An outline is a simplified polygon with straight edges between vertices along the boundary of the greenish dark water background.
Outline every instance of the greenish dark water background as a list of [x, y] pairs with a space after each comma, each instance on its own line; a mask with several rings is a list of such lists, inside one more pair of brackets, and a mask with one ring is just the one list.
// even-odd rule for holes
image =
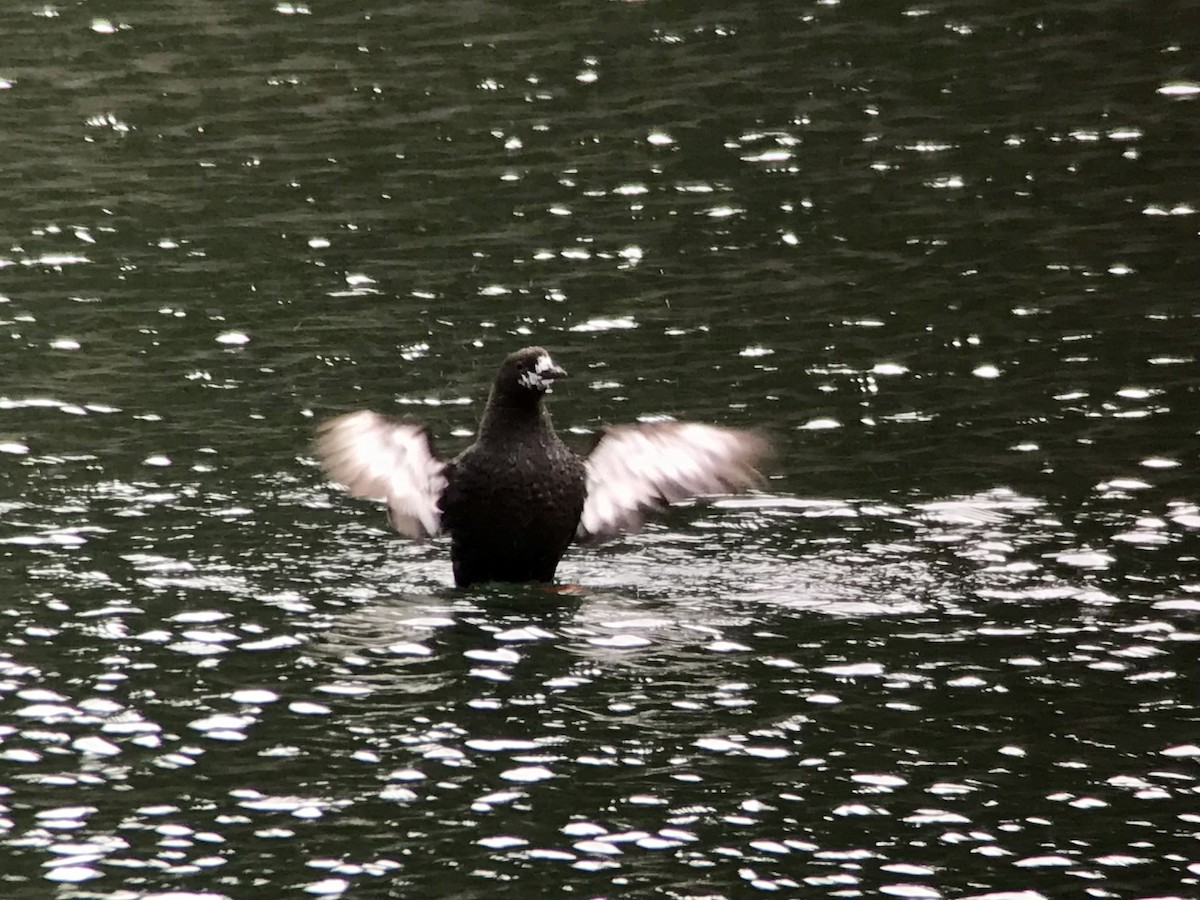
[[[0, 890], [3, 898], [614, 897], [1190, 898], [1200, 894], [1198, 379], [1199, 21], [1192, 3], [811, 3], [165, 2], [14, 4], [0, 15]], [[558, 429], [582, 443], [599, 424], [662, 415], [771, 429], [780, 454], [762, 494], [673, 510], [642, 534], [566, 557], [559, 576], [583, 589], [564, 598], [525, 588], [454, 592], [444, 545], [394, 541], [379, 510], [348, 501], [321, 481], [307, 448], [317, 418], [365, 406], [424, 420], [448, 453], [467, 443], [497, 360], [528, 342], [549, 346], [573, 376], [550, 400]]]

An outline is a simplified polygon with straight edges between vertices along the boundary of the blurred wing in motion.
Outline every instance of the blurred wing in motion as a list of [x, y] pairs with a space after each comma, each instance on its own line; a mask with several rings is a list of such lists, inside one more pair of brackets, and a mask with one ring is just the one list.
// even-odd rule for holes
[[424, 427], [398, 421], [371, 411], [359, 411], [334, 418], [319, 424], [315, 446], [316, 455], [331, 480], [344, 486], [355, 497], [386, 501], [391, 523], [400, 534], [417, 540], [436, 534], [440, 527], [438, 500], [446, 484], [444, 465], [434, 453]]
[[582, 541], [600, 541], [640, 527], [648, 512], [672, 503], [702, 495], [742, 491], [761, 483], [762, 477], [756, 466], [771, 453], [769, 440], [754, 432], [687, 422], [658, 422], [617, 426], [604, 429], [586, 458], [587, 474], [587, 497], [576, 538]]

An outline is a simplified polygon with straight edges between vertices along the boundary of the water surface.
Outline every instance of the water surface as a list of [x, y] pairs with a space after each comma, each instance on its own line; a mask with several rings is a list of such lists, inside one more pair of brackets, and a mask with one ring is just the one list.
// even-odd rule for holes
[[[1197, 631], [1196, 106], [1200, 74], [1186, 6], [1093, 2], [1036, 11], [850, 4], [350, 3], [26, 7], [0, 34], [0, 126], [6, 136], [0, 314], [0, 895], [16, 898], [552, 896], [627, 897], [1185, 898], [1197, 894]], [[548, 346], [573, 375], [550, 400], [558, 429], [581, 446], [601, 424], [663, 415], [771, 430], [779, 456], [762, 493], [673, 509], [640, 534], [565, 558], [561, 594], [530, 586], [453, 591], [445, 544], [396, 541], [379, 511], [324, 484], [307, 448], [318, 418], [365, 406], [425, 421], [447, 453], [469, 442], [498, 359], [528, 342]]]

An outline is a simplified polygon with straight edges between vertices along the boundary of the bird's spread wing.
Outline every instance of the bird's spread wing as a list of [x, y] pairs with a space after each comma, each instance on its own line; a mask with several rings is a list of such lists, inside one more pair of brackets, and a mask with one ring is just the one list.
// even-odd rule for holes
[[587, 497], [577, 534], [581, 541], [600, 541], [622, 532], [638, 530], [649, 511], [667, 504], [706, 494], [735, 492], [752, 487], [762, 480], [756, 466], [771, 452], [768, 439], [754, 432], [686, 422], [656, 422], [605, 428], [587, 457]]
[[358, 411], [325, 421], [318, 428], [315, 451], [324, 469], [332, 481], [344, 485], [354, 497], [386, 501], [392, 526], [406, 537], [421, 539], [436, 534], [440, 526], [438, 500], [445, 486], [444, 464], [433, 452], [426, 430], [421, 426], [400, 422], [371, 411]]

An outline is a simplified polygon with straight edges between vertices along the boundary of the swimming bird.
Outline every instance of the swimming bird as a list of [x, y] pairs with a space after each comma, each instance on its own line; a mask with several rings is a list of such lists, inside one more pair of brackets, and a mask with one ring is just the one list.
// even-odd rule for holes
[[757, 466], [771, 452], [768, 440], [756, 432], [691, 422], [659, 421], [602, 428], [585, 455], [577, 455], [558, 438], [542, 399], [566, 373], [542, 347], [526, 347], [507, 356], [496, 374], [474, 443], [452, 460], [439, 459], [423, 426], [366, 410], [342, 415], [320, 423], [314, 449], [328, 477], [356, 497], [386, 501], [390, 522], [399, 534], [421, 540], [445, 531], [450, 535], [453, 576], [458, 587], [489, 581], [552, 581], [559, 562], [572, 541], [596, 542], [639, 528], [650, 510], [700, 495], [744, 491], [762, 481]]

